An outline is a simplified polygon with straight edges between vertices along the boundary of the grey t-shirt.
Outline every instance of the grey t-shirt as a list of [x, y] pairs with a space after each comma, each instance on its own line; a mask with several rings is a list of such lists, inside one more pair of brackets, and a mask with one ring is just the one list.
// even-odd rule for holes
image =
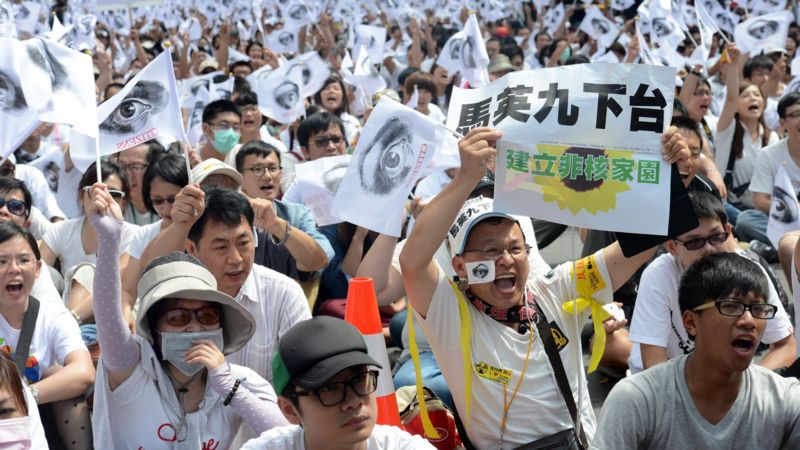
[[705, 420], [695, 406], [686, 384], [684, 368], [689, 354], [658, 365], [619, 382], [606, 398], [591, 449], [638, 449], [718, 448], [741, 449], [800, 449], [800, 382], [794, 378], [783, 378], [759, 366], [751, 365], [744, 374], [739, 395], [729, 411], [719, 423], [714, 425]]

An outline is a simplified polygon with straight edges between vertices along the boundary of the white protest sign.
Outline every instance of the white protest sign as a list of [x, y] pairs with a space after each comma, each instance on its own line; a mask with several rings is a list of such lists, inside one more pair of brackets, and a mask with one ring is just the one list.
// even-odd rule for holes
[[791, 13], [787, 11], [781, 11], [775, 13], [754, 17], [737, 25], [734, 34], [736, 44], [740, 47], [742, 51], [751, 55], [755, 55], [766, 49], [785, 49], [789, 25], [792, 19]]
[[355, 56], [357, 60], [359, 56], [357, 52], [361, 50], [367, 52], [370, 60], [377, 64], [383, 61], [384, 46], [386, 39], [386, 28], [367, 25], [357, 25], [355, 28], [355, 35], [354, 44], [352, 48]]
[[[99, 106], [95, 117], [99, 127], [99, 147], [101, 156], [113, 154], [154, 139], [166, 144], [182, 139], [184, 135], [182, 120], [170, 52], [164, 51], [134, 77], [121, 91]], [[76, 138], [75, 145], [72, 145], [71, 154], [75, 166], [84, 172], [95, 160], [95, 146], [91, 139], [84, 139], [72, 133], [70, 139]]]
[[289, 28], [286, 27], [274, 30], [267, 36], [267, 44], [269, 48], [278, 53], [293, 53], [299, 51], [299, 28]]
[[556, 33], [566, 14], [564, 4], [560, 2], [553, 7], [549, 8], [545, 14], [544, 19], [545, 27], [547, 31], [551, 36]]
[[4, 1], [0, 1], [0, 38], [4, 37], [15, 38], [17, 37], [17, 32], [15, 24], [13, 8], [10, 2]]
[[286, 25], [291, 28], [298, 28], [310, 24], [313, 20], [309, 7], [305, 3], [300, 0], [295, 0], [280, 8]]
[[39, 23], [40, 12], [42, 5], [38, 3], [30, 1], [25, 1], [19, 4], [13, 4], [14, 16], [16, 27], [18, 31], [26, 32], [32, 35], [35, 33], [37, 24]]
[[676, 49], [683, 41], [685, 37], [680, 24], [671, 14], [663, 17], [656, 17], [651, 20], [651, 35], [655, 35], [654, 41], [659, 43], [660, 46], [668, 45], [672, 49]]
[[104, 10], [112, 10], [148, 6], [160, 5], [163, 0], [97, 0], [97, 9], [101, 11]]
[[600, 48], [607, 48], [612, 44], [619, 33], [619, 29], [616, 24], [603, 15], [603, 14], [597, 6], [592, 6], [586, 9], [586, 14], [579, 28], [597, 41]]
[[[503, 132], [503, 140], [498, 143], [496, 205], [509, 212], [567, 224], [605, 230], [666, 235], [669, 202], [670, 168], [660, 157], [661, 135], [669, 123], [672, 113], [675, 70], [667, 67], [621, 64], [583, 64], [532, 71], [514, 72], [482, 89], [454, 89], [446, 125], [464, 135], [473, 127], [492, 126]], [[644, 207], [648, 210], [647, 217], [640, 214]]]
[[[27, 137], [39, 123], [37, 119], [37, 111], [26, 98], [24, 86], [25, 79], [24, 74], [25, 47], [17, 40], [9, 38], [0, 38], [0, 156], [5, 157], [16, 149]], [[45, 83], [45, 87], [49, 87], [49, 83]]]
[[474, 13], [470, 14], [464, 28], [464, 42], [461, 49], [462, 61], [462, 78], [466, 80], [474, 87], [484, 86], [489, 83], [488, 73], [487, 69], [489, 62], [489, 58], [476, 16]]
[[251, 81], [251, 86], [258, 96], [259, 106], [263, 114], [281, 123], [289, 124], [304, 114], [304, 106], [302, 93], [304, 64], [300, 63], [282, 65], [276, 70], [266, 73], [265, 78], [255, 74], [255, 84]]
[[446, 42], [438, 56], [436, 62], [436, 64], [445, 68], [448, 72], [448, 74], [454, 74], [460, 71], [463, 65], [461, 61], [462, 55], [462, 48], [464, 41], [464, 31], [460, 31], [453, 34]]
[[778, 242], [786, 232], [800, 230], [800, 216], [797, 196], [791, 181], [786, 171], [785, 163], [780, 165], [775, 177], [773, 189], [771, 197], [771, 203], [767, 228], [767, 235], [771, 242], [774, 248], [778, 248]]
[[351, 159], [351, 155], [338, 155], [340, 156], [325, 157], [312, 161], [295, 165], [296, 178], [292, 189], [296, 189], [302, 203], [309, 207], [319, 227], [342, 222], [331, 214], [331, 208], [334, 197], [346, 172]]
[[[442, 137], [441, 127], [424, 115], [384, 96], [380, 100], [363, 128], [350, 165], [334, 199], [331, 214], [343, 220], [383, 234], [400, 237], [405, 201], [428, 163]], [[364, 205], [382, 205], [381, 208], [364, 208]]]

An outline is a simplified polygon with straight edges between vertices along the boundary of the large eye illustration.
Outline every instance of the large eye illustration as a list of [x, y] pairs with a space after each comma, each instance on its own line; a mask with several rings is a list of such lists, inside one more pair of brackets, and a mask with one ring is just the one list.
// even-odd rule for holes
[[361, 155], [358, 162], [358, 168], [362, 187], [371, 193], [383, 196], [387, 196], [402, 185], [412, 168], [414, 154], [412, 145], [413, 135], [410, 127], [397, 117], [393, 117], [387, 121]]
[[273, 96], [276, 103], [286, 110], [292, 110], [295, 106], [299, 98], [299, 88], [296, 84], [289, 81], [285, 81], [276, 87]]
[[773, 190], [772, 203], [770, 211], [770, 216], [782, 223], [791, 223], [795, 221], [798, 215], [798, 206], [796, 201], [791, 194], [777, 185]]
[[461, 50], [461, 58], [463, 67], [469, 69], [477, 67], [473, 54], [473, 49], [475, 48], [475, 44], [472, 37], [468, 37], [464, 39]]
[[456, 61], [460, 59], [462, 50], [463, 40], [460, 39], [456, 39], [452, 41], [450, 48], [450, 60]]
[[288, 15], [295, 20], [300, 20], [304, 18], [307, 14], [307, 9], [304, 5], [300, 4], [298, 5], [294, 5], [290, 7]]
[[333, 194], [337, 192], [340, 184], [346, 172], [348, 166], [348, 162], [342, 162], [332, 167], [324, 173], [322, 178], [323, 184], [326, 188], [328, 190]]
[[286, 47], [290, 46], [292, 43], [294, 39], [294, 37], [293, 33], [289, 32], [283, 32], [279, 34], [278, 40], [280, 44]]
[[0, 111], [4, 112], [13, 113], [27, 107], [21, 87], [16, 84], [10, 77], [1, 71], [0, 72]]
[[161, 83], [142, 80], [137, 83], [117, 107], [99, 126], [100, 130], [110, 134], [120, 135], [138, 132], [150, 119], [153, 115], [157, 114], [165, 107], [168, 102], [165, 88]]

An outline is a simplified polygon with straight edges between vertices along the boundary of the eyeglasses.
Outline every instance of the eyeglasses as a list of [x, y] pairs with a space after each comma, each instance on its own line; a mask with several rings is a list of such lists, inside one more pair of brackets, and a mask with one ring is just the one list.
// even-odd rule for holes
[[330, 137], [323, 137], [317, 138], [313, 141], [317, 147], [327, 147], [331, 142], [335, 145], [339, 145], [343, 140], [343, 136], [332, 136]]
[[281, 166], [271, 166], [257, 165], [250, 168], [244, 168], [243, 171], [250, 171], [257, 176], [261, 176], [267, 171], [270, 175], [274, 175], [281, 171]]
[[153, 206], [160, 206], [166, 202], [167, 203], [171, 205], [174, 204], [175, 200], [175, 196], [171, 196], [165, 199], [163, 198], [151, 198], [151, 202]]
[[[112, 189], [109, 189], [108, 192], [111, 197], [115, 200], [120, 200], [125, 198], [125, 193], [121, 191]], [[90, 186], [85, 186], [84, 188], [83, 186], [83, 191], [88, 194], [91, 194], [92, 187]], [[1, 204], [0, 207], [2, 206]]]
[[694, 92], [694, 96], [702, 97], [703, 96], [711, 96], [712, 94], [713, 93], [709, 90], [700, 90]]
[[357, 375], [347, 381], [333, 382], [329, 382], [311, 392], [305, 391], [296, 391], [289, 394], [294, 397], [307, 396], [314, 394], [319, 398], [321, 404], [328, 407], [337, 405], [341, 403], [345, 400], [348, 386], [352, 389], [355, 394], [362, 397], [370, 394], [376, 391], [377, 387], [377, 383], [378, 371], [368, 371]]
[[233, 129], [233, 130], [238, 132], [240, 128], [240, 124], [238, 123], [231, 124], [223, 121], [216, 124], [210, 123], [209, 125], [212, 129], [217, 130], [224, 130]]
[[498, 247], [491, 245], [487, 245], [480, 249], [473, 249], [465, 250], [461, 253], [467, 253], [476, 252], [480, 253], [483, 258], [487, 260], [495, 261], [499, 259], [504, 255], [506, 251], [514, 258], [516, 259], [529, 253], [532, 247], [526, 244], [522, 246], [517, 245], [509, 247]]
[[120, 166], [124, 171], [129, 172], [134, 172], [136, 173], [144, 171], [149, 165], [148, 164], [136, 163], [132, 163], [130, 164], [120, 164]]
[[164, 314], [167, 323], [171, 326], [180, 327], [188, 325], [192, 321], [192, 316], [196, 317], [198, 322], [203, 325], [214, 325], [219, 323], [220, 319], [220, 310], [213, 306], [205, 306], [195, 310], [183, 308], [176, 308], [166, 311]]
[[10, 213], [19, 216], [23, 216], [27, 213], [27, 208], [24, 202], [20, 200], [14, 199], [7, 199], [0, 197], [0, 209], [5, 205]]
[[241, 112], [244, 113], [256, 113], [260, 111], [258, 105], [247, 105], [249, 106], [245, 106], [241, 107]]
[[691, 239], [687, 241], [683, 241], [676, 239], [673, 240], [679, 243], [685, 247], [686, 249], [691, 251], [700, 249], [704, 247], [707, 242], [714, 246], [720, 245], [726, 241], [728, 237], [728, 232], [721, 232], [710, 236], [706, 238], [697, 238]]
[[28, 267], [37, 260], [33, 256], [25, 255], [14, 257], [8, 257], [4, 256], [0, 257], [0, 269], [5, 269], [9, 267], [13, 260], [19, 268], [24, 268]]
[[706, 303], [695, 308], [691, 311], [700, 311], [714, 307], [718, 310], [721, 315], [733, 317], [741, 317], [747, 309], [749, 310], [754, 318], [761, 319], [771, 319], [776, 315], [777, 307], [773, 305], [765, 303], [756, 303], [748, 304], [731, 299], [721, 299], [710, 303]]

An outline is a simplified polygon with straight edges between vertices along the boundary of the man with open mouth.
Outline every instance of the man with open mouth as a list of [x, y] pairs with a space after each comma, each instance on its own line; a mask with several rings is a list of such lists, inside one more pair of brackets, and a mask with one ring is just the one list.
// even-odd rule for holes
[[767, 325], [775, 315], [777, 308], [766, 301], [769, 294], [768, 281], [757, 263], [732, 253], [714, 253], [704, 257], [687, 269], [681, 280], [678, 297], [683, 324], [695, 344], [694, 352], [625, 379], [617, 384], [607, 398], [592, 448], [603, 449], [638, 448], [663, 449], [688, 448], [748, 448], [771, 449], [800, 448], [800, 385], [796, 378], [784, 378], [751, 362]]

